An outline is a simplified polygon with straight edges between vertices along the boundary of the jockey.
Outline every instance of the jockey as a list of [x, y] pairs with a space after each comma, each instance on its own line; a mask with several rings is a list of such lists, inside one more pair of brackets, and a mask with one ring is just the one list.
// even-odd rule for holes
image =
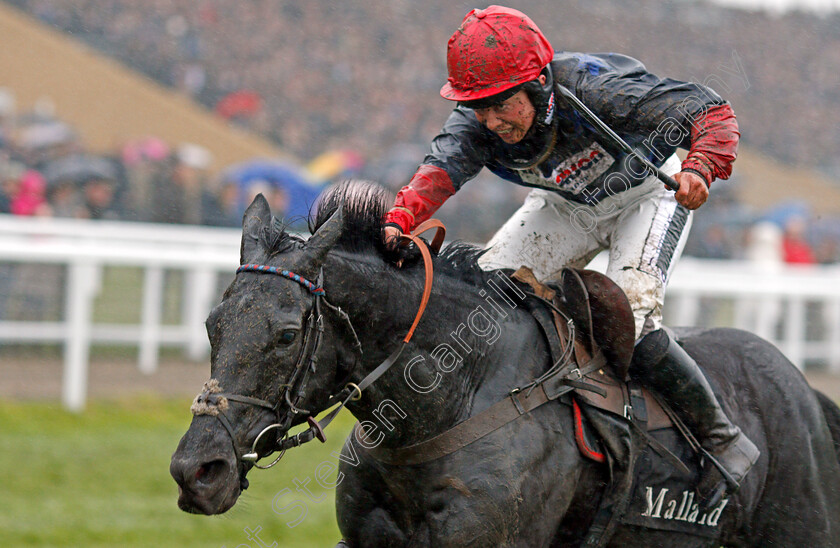
[[[431, 216], [445, 201], [484, 167], [510, 182], [534, 188], [518, 211], [493, 236], [479, 262], [484, 269], [530, 267], [540, 280], [554, 279], [565, 265], [583, 267], [600, 251], [609, 250], [608, 275], [626, 292], [634, 314], [637, 341], [631, 373], [663, 396], [697, 434], [706, 453], [716, 460], [722, 475], [707, 474], [699, 491], [711, 499], [735, 491], [760, 454], [757, 448], [724, 414], [704, 374], [661, 324], [665, 287], [673, 265], [681, 254], [690, 227], [692, 211], [706, 202], [711, 181], [730, 177], [740, 134], [731, 106], [707, 86], [654, 76], [637, 60], [621, 55], [556, 52], [531, 19], [515, 9], [494, 6], [469, 12], [448, 43], [447, 60], [449, 77], [440, 94], [458, 103], [408, 185], [400, 190], [382, 228], [387, 245]], [[563, 99], [555, 85], [566, 87], [638, 152], [679, 182], [679, 192], [671, 193], [639, 161], [604, 136]], [[675, 154], [677, 146], [689, 150], [682, 163]]]

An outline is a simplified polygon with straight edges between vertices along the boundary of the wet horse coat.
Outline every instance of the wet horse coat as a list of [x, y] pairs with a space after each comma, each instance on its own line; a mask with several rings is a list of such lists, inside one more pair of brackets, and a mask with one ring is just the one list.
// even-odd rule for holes
[[[610, 476], [609, 466], [586, 459], [575, 444], [572, 408], [559, 402], [546, 404], [459, 450], [430, 462], [402, 467], [375, 460], [370, 448], [398, 448], [433, 437], [494, 404], [543, 373], [550, 364], [549, 350], [535, 320], [499, 277], [475, 267], [475, 251], [455, 244], [435, 259], [435, 283], [428, 308], [401, 360], [348, 407], [361, 423], [343, 448], [336, 497], [337, 516], [346, 546], [577, 546], [588, 530]], [[786, 545], [792, 539], [807, 546], [840, 546], [840, 467], [821, 403], [797, 370], [769, 343], [737, 329], [683, 332], [684, 345], [705, 369], [726, 411], [759, 446], [763, 455], [716, 523], [718, 539], [620, 525], [609, 546], [751, 546]], [[340, 192], [322, 207], [317, 232], [306, 244], [276, 228], [265, 201], [258, 198], [245, 214], [241, 262], [265, 263], [290, 269], [313, 281], [321, 270], [329, 307], [323, 311], [323, 342], [317, 350], [317, 368], [298, 407], [317, 411], [348, 382], [357, 382], [386, 358], [412, 322], [423, 284], [422, 268], [410, 260], [399, 270], [380, 254], [378, 222], [386, 202], [370, 192], [362, 208], [345, 205], [343, 214], [324, 220], [338, 205]], [[305, 319], [313, 307], [310, 294], [290, 280], [256, 273], [240, 273], [207, 321], [212, 347], [211, 375], [225, 391], [279, 402], [303, 348]], [[181, 489], [180, 506], [187, 511], [219, 514], [235, 504], [251, 465], [236, 456], [250, 447], [260, 430], [277, 420], [272, 411], [232, 402], [227, 410], [234, 440], [213, 416], [197, 415], [173, 456], [171, 470]], [[354, 330], [363, 352], [355, 352]]]

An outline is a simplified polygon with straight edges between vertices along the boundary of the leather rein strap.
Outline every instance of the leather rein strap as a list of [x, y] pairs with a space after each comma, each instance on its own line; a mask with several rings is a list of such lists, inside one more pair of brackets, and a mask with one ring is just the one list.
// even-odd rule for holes
[[[411, 326], [403, 341], [405, 343], [409, 342], [426, 308], [431, 293], [433, 278], [433, 267], [429, 248], [438, 253], [445, 237], [445, 228], [441, 221], [434, 219], [430, 219], [420, 224], [410, 235], [402, 234], [403, 241], [413, 242], [420, 251], [424, 262], [425, 279], [424, 288], [419, 309]], [[429, 247], [418, 236], [431, 229], [435, 229], [435, 234]]]
[[[396, 361], [411, 338], [424, 313], [430, 297], [433, 281], [433, 268], [430, 248], [437, 253], [442, 245], [445, 235], [445, 228], [441, 221], [434, 219], [430, 219], [418, 226], [412, 234], [402, 234], [402, 240], [408, 243], [414, 243], [420, 251], [423, 259], [425, 276], [424, 288], [419, 307], [411, 326], [399, 347], [375, 369], [357, 384], [348, 384], [348, 388], [353, 388], [351, 394], [356, 401], [361, 398], [361, 393], [385, 373]], [[437, 229], [432, 241], [431, 246], [427, 246], [424, 241], [420, 239], [419, 235], [431, 229]]]

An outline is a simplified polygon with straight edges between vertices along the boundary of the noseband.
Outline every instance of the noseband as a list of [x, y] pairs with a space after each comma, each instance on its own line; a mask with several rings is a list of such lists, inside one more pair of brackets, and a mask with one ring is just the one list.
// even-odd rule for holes
[[[270, 468], [280, 461], [288, 448], [298, 446], [316, 438], [323, 443], [326, 439], [324, 429], [349, 402], [361, 399], [363, 391], [381, 376], [394, 364], [409, 341], [425, 310], [431, 291], [433, 276], [429, 247], [417, 236], [430, 229], [437, 230], [430, 247], [437, 253], [444, 239], [445, 229], [439, 220], [431, 220], [422, 224], [411, 234], [402, 235], [404, 239], [415, 244], [423, 256], [425, 271], [425, 284], [420, 306], [411, 327], [399, 347], [359, 383], [347, 383], [343, 389], [330, 397], [323, 410], [341, 404], [318, 422], [314, 418], [320, 411], [313, 413], [299, 406], [306, 395], [306, 388], [311, 374], [316, 372], [317, 355], [324, 329], [321, 311], [322, 300], [326, 303], [323, 285], [323, 270], [319, 271], [318, 282], [314, 283], [295, 273], [272, 266], [256, 264], [243, 264], [236, 270], [237, 274], [243, 272], [265, 273], [277, 275], [293, 280], [303, 286], [313, 295], [314, 304], [307, 321], [303, 345], [291, 378], [282, 385], [283, 393], [276, 404], [264, 400], [243, 395], [224, 393], [217, 384], [206, 383], [203, 391], [195, 399], [192, 409], [194, 415], [205, 414], [217, 417], [230, 436], [238, 462], [251, 464], [260, 469]], [[275, 415], [275, 422], [264, 428], [253, 441], [249, 452], [242, 454], [237, 445], [234, 430], [225, 413], [229, 401], [260, 407], [272, 411]], [[279, 436], [268, 454], [279, 452], [278, 456], [268, 465], [263, 466], [257, 463], [260, 457], [257, 447], [263, 436], [276, 429]], [[297, 415], [306, 416], [309, 428], [292, 437], [288, 436], [288, 430]], [[350, 327], [350, 331], [356, 334], [349, 319], [343, 311], [337, 309], [341, 317]], [[281, 414], [282, 403], [286, 403], [286, 412]], [[242, 485], [248, 485], [242, 474]]]

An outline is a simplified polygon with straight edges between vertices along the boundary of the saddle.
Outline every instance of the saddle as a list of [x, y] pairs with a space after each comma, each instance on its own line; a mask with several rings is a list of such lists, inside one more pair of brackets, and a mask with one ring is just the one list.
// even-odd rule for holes
[[[646, 411], [644, 421], [648, 430], [673, 426], [670, 412], [666, 412], [661, 403], [644, 387], [636, 387], [630, 379], [629, 372], [635, 341], [635, 323], [631, 307], [622, 289], [608, 277], [596, 271], [570, 268], [563, 268], [559, 282], [544, 284], [537, 279], [529, 268], [524, 266], [512, 274], [513, 278], [530, 286], [536, 296], [548, 302], [571, 318], [575, 327], [575, 351], [578, 362], [585, 362], [601, 356], [605, 367], [586, 373], [583, 378], [593, 386], [582, 386], [575, 389], [575, 396], [591, 406], [629, 418], [634, 398], [644, 398], [636, 404]], [[568, 338], [570, 334], [563, 319], [557, 310], [552, 310], [554, 324], [560, 338]]]
[[[635, 344], [635, 323], [629, 301], [621, 288], [606, 276], [596, 271], [564, 268], [558, 281], [545, 284], [539, 281], [526, 266], [513, 273], [513, 278], [530, 286], [538, 300], [548, 306], [535, 306], [531, 310], [544, 332], [553, 357], [562, 354], [563, 341], [572, 339], [579, 380], [566, 383], [574, 386], [572, 404], [577, 446], [586, 458], [609, 465], [610, 483], [602, 498], [601, 507], [592, 524], [585, 546], [602, 546], [607, 542], [619, 521], [626, 520], [625, 512], [632, 500], [637, 503], [639, 471], [650, 458], [647, 451], [648, 446], [657, 455], [654, 459], [671, 468], [676, 476], [687, 478], [693, 473], [678, 455], [651, 434], [657, 431], [667, 433], [665, 437], [672, 440], [670, 433], [676, 431], [693, 450], [700, 445], [668, 406], [649, 391], [632, 380], [629, 370]], [[545, 320], [549, 309], [553, 321]], [[570, 331], [568, 318], [574, 326]], [[595, 367], [586, 364], [602, 364]]]

